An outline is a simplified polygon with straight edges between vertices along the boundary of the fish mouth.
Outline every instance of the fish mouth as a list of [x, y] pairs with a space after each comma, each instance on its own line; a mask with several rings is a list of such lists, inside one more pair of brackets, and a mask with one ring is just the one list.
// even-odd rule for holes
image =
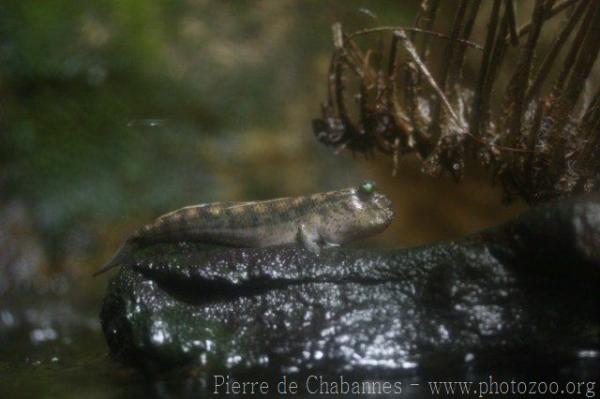
[[393, 221], [395, 214], [393, 210], [392, 203], [387, 197], [382, 194], [378, 194], [374, 199], [375, 204], [380, 211], [382, 222], [386, 227]]

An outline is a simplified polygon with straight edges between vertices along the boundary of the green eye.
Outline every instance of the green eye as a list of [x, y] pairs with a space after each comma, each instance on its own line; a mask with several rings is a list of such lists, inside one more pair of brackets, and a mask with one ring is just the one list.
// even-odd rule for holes
[[365, 193], [368, 194], [372, 193], [375, 189], [375, 183], [371, 181], [367, 181], [360, 185], [360, 190]]

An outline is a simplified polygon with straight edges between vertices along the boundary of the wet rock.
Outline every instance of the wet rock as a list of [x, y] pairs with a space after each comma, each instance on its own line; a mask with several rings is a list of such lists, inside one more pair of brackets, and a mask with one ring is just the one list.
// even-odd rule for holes
[[269, 368], [287, 372], [313, 370], [353, 372], [364, 370], [384, 372], [434, 367], [468, 367], [532, 357], [538, 361], [576, 358], [578, 353], [598, 353], [600, 345], [600, 195], [556, 202], [530, 210], [512, 221], [461, 239], [407, 250], [373, 251], [340, 248], [327, 250], [317, 257], [301, 248], [289, 247], [257, 249], [219, 248], [188, 243], [156, 245], [140, 249], [110, 282], [100, 316], [110, 351], [120, 361], [150, 369], [168, 369], [178, 366], [199, 366], [203, 370], [252, 370]]

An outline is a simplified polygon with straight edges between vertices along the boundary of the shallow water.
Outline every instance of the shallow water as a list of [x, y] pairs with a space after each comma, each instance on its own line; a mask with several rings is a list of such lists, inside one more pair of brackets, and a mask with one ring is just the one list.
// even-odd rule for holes
[[[114, 363], [107, 354], [102, 338], [99, 334], [89, 332], [70, 344], [41, 345], [16, 358], [2, 361], [1, 369], [0, 398], [137, 398], [204, 397], [212, 393], [214, 388], [206, 388], [204, 379], [193, 377], [172, 377], [165, 379], [147, 379], [137, 372]], [[504, 371], [491, 373], [468, 371], [461, 374], [455, 373], [394, 376], [384, 376], [366, 380], [401, 383], [402, 395], [391, 395], [377, 394], [372, 397], [395, 397], [418, 398], [432, 397], [430, 385], [431, 381], [473, 381], [473, 389], [480, 389], [480, 383], [488, 383], [492, 377], [497, 382], [524, 381], [558, 381], [562, 390], [571, 382], [581, 382], [579, 394], [572, 397], [597, 397], [600, 393], [598, 375], [600, 364], [598, 360], [583, 359], [576, 368], [565, 370], [558, 378], [553, 373], [546, 377], [541, 367], [534, 376], [522, 370], [516, 373]], [[244, 376], [243, 381], [269, 381], [269, 390], [267, 395], [258, 394], [245, 396], [266, 397], [277, 397], [277, 384], [283, 379], [283, 374], [266, 376], [262, 372]], [[298, 381], [302, 390], [309, 376], [296, 377], [288, 375], [288, 381]], [[340, 381], [340, 376], [328, 376], [323, 379], [329, 383], [326, 389], [332, 389], [332, 382]], [[305, 392], [294, 397], [330, 397], [334, 394], [309, 394]], [[243, 395], [226, 394], [226, 388], [219, 388], [219, 396], [241, 397]], [[361, 376], [345, 376], [344, 381], [361, 381]], [[313, 381], [320, 381], [317, 372], [312, 379], [312, 389], [318, 389]], [[215, 377], [209, 375], [208, 380]]]

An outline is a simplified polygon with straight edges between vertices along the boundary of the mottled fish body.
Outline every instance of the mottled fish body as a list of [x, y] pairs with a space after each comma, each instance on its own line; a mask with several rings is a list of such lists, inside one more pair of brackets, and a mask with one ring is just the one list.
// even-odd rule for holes
[[313, 252], [318, 253], [323, 246], [337, 245], [376, 234], [384, 230], [392, 222], [393, 214], [390, 200], [376, 190], [374, 183], [366, 182], [357, 187], [297, 197], [281, 198], [264, 201], [213, 203], [188, 206], [163, 215], [132, 233], [121, 250], [103, 267], [95, 274], [99, 274], [121, 263], [133, 246], [146, 245], [168, 242], [198, 242], [239, 247], [265, 247], [289, 244], [298, 242]]

